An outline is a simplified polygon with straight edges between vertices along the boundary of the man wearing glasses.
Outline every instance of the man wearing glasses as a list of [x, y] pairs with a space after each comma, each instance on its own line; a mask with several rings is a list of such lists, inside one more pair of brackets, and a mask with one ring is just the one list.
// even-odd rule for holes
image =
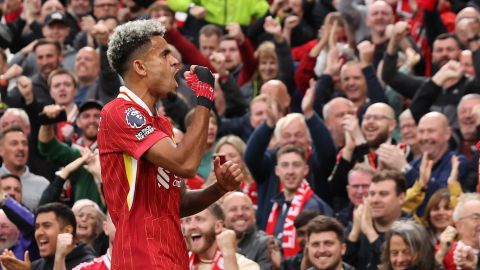
[[368, 196], [368, 191], [371, 184], [372, 178], [374, 171], [371, 167], [363, 163], [357, 163], [354, 168], [349, 171], [348, 176], [348, 184], [343, 192], [345, 192], [348, 196], [348, 205], [336, 214], [336, 218], [346, 227], [352, 223], [353, 219], [353, 212], [359, 205], [363, 203], [364, 198]]
[[365, 163], [374, 170], [381, 168], [394, 169], [400, 171], [402, 167], [398, 167], [399, 160], [405, 160], [405, 164], [414, 157], [409, 152], [409, 147], [403, 144], [397, 145], [392, 136], [393, 131], [396, 125], [396, 121], [394, 111], [388, 104], [379, 102], [371, 105], [366, 110], [360, 125], [356, 116], [352, 115], [345, 115], [342, 121], [342, 125], [345, 131], [345, 145], [340, 154], [341, 158], [339, 159], [333, 172], [329, 179], [330, 189], [334, 197], [333, 203], [334, 209], [339, 210], [347, 206], [348, 202], [348, 198], [345, 189], [348, 184], [348, 180], [347, 176], [350, 170], [358, 163]]

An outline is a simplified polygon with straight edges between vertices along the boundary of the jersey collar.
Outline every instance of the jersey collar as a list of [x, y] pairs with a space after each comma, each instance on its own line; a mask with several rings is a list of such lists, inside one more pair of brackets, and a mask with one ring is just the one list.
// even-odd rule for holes
[[121, 98], [135, 103], [143, 108], [148, 112], [150, 116], [154, 116], [153, 115], [149, 108], [142, 99], [138, 97], [135, 93], [130, 90], [125, 86], [121, 86], [120, 88], [119, 95], [116, 97]]

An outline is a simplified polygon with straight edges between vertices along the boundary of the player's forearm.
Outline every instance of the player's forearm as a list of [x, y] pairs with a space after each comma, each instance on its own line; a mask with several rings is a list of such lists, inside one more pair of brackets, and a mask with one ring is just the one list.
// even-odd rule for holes
[[206, 142], [208, 131], [208, 127], [210, 116], [210, 111], [206, 107], [202, 106], [197, 106], [195, 110], [194, 117], [192, 123], [189, 127], [182, 141], [177, 148], [178, 153], [177, 157], [182, 160], [180, 163], [190, 177], [196, 176], [195, 175], [206, 148]]
[[200, 190], [185, 190], [182, 196], [180, 207], [180, 213], [181, 217], [184, 217], [196, 214], [196, 213], [200, 212], [223, 196], [227, 192], [219, 184], [215, 183], [205, 188]]

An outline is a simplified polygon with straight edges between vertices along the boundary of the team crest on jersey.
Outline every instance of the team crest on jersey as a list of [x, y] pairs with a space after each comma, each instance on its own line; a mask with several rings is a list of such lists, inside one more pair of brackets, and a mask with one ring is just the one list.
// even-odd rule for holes
[[126, 121], [129, 126], [133, 128], [141, 128], [146, 122], [146, 118], [136, 109], [132, 107], [131, 107], [126, 110]]

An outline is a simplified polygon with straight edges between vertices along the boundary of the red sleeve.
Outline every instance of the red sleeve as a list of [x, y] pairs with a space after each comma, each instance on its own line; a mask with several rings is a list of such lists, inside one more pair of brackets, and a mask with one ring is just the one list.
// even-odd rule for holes
[[455, 30], [456, 18], [456, 14], [452, 12], [445, 12], [440, 14], [442, 21], [446, 28], [448, 33], [454, 32]]
[[242, 70], [240, 72], [237, 83], [238, 86], [241, 86], [247, 82], [250, 81], [255, 71], [256, 63], [253, 46], [252, 45], [248, 38], [245, 37], [245, 40], [243, 44], [238, 44], [239, 49], [241, 56], [241, 57], [243, 64]]
[[197, 65], [204, 66], [208, 68], [213, 72], [215, 72], [215, 70], [208, 59], [200, 53], [197, 47], [183, 36], [176, 28], [172, 28], [172, 29], [166, 32], [164, 36], [167, 42], [175, 46], [178, 50], [184, 59], [184, 62]]
[[433, 11], [434, 7], [435, 8], [437, 1], [438, 0], [417, 0], [417, 1], [419, 8], [423, 8], [429, 11]]
[[296, 85], [300, 92], [304, 95], [309, 86], [309, 80], [315, 76], [314, 72], [314, 68], [316, 63], [316, 58], [314, 58], [310, 57], [307, 52], [303, 57], [299, 64], [299, 65], [295, 73], [294, 77]]
[[158, 141], [168, 136], [165, 132], [155, 127], [151, 117], [143, 110], [135, 106], [131, 103], [125, 103], [121, 104], [111, 104], [107, 109], [102, 111], [99, 135], [99, 143], [104, 144], [104, 147], [100, 147], [103, 153], [121, 152], [125, 152], [138, 160], [150, 148]]
[[300, 61], [303, 57], [306, 54], [317, 44], [317, 40], [315, 39], [314, 39], [302, 45], [295, 47], [291, 49], [292, 55], [294, 61]]
[[16, 21], [20, 16], [23, 11], [23, 9], [24, 8], [20, 7], [17, 9], [4, 14], [5, 22], [8, 23], [12, 23]]

